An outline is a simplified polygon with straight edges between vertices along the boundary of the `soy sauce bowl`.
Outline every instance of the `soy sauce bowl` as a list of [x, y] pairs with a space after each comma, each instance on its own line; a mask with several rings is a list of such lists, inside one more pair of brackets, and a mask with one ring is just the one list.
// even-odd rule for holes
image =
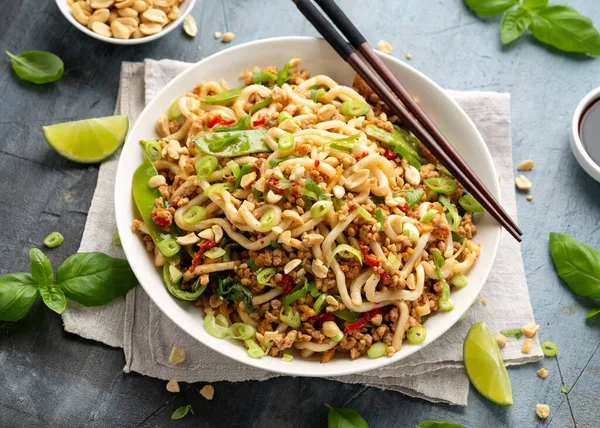
[[580, 127], [583, 116], [589, 107], [596, 102], [600, 102], [600, 87], [593, 90], [582, 99], [575, 110], [572, 121], [571, 132], [571, 148], [580, 166], [593, 178], [600, 183], [600, 166], [590, 157], [583, 144], [580, 133]]

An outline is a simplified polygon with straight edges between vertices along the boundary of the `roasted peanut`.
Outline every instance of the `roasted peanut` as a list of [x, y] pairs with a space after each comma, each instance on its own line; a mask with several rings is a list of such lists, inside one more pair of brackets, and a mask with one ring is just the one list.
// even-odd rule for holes
[[89, 12], [83, 10], [80, 5], [78, 1], [77, 4], [76, 2], [72, 7], [72, 14], [75, 19], [81, 24], [87, 26], [89, 22], [89, 16], [90, 16]]
[[89, 3], [92, 9], [102, 9], [106, 8], [107, 9], [114, 5], [115, 1], [113, 0], [91, 0]]
[[138, 16], [138, 12], [132, 8], [130, 6], [129, 8], [125, 8], [117, 10], [120, 17], [131, 17], [133, 18]]
[[109, 9], [104, 8], [106, 9], [99, 9], [94, 12], [89, 18], [88, 21], [88, 28], [92, 29], [92, 26], [94, 22], [106, 23], [109, 19], [110, 13]]
[[105, 23], [97, 21], [96, 21], [92, 23], [91, 28], [92, 31], [100, 35], [107, 37], [112, 37], [112, 35], [111, 28]]
[[176, 6], [172, 6], [167, 14], [168, 19], [172, 21], [177, 19], [179, 17], [180, 13], [179, 8]]
[[148, 5], [144, 0], [136, 0], [132, 6], [130, 7], [133, 9], [137, 12], [140, 13], [142, 13], [147, 10], [149, 6]]
[[135, 0], [124, 0], [120, 1], [117, 1], [117, 3], [115, 5], [116, 8], [121, 9], [125, 8], [130, 7], [134, 4]]
[[161, 26], [167, 24], [169, 21], [165, 13], [161, 10], [154, 8], [150, 8], [140, 15], [142, 23], [157, 23], [161, 25]]
[[[143, 34], [147, 36], [159, 33], [162, 29], [161, 25], [157, 23], [144, 23], [140, 24], [139, 28], [142, 33]], [[168, 135], [168, 133], [164, 135], [164, 136]]]
[[231, 42], [235, 37], [236, 36], [235, 33], [231, 32], [227, 32], [223, 35], [222, 40], [222, 42], [227, 43]]
[[117, 19], [116, 19], [110, 24], [110, 28], [113, 35], [113, 37], [121, 39], [128, 39], [130, 38], [131, 32], [130, 28], [122, 23]]

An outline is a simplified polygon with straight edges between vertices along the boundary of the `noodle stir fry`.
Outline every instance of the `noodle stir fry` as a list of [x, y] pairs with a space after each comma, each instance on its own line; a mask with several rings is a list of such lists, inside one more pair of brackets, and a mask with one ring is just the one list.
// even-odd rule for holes
[[225, 81], [203, 83], [173, 102], [167, 115], [160, 117], [157, 124], [158, 140], [142, 141], [147, 157], [133, 177], [133, 193], [139, 214], [132, 227], [141, 236], [157, 267], [161, 267], [166, 288], [175, 298], [190, 301], [205, 311], [205, 328], [212, 336], [242, 340], [253, 358], [267, 355], [292, 360], [287, 349], [297, 349], [304, 358], [320, 352], [321, 362], [329, 361], [338, 350], [354, 359], [366, 353], [373, 359], [399, 351], [405, 338], [414, 345], [426, 340], [425, 320], [432, 312], [452, 310], [451, 289], [467, 286], [466, 274], [481, 253], [479, 245], [470, 240], [477, 231], [471, 217], [484, 209], [394, 117], [389, 117], [385, 107], [359, 78], [348, 88], [323, 75], [312, 76], [297, 67], [301, 60], [293, 59], [283, 67], [244, 71], [245, 86], [229, 89]]

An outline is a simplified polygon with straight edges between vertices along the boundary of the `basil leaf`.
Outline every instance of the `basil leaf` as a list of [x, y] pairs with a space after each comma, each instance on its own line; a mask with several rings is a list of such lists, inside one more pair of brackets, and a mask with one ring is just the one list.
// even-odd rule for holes
[[519, 0], [465, 0], [467, 4], [473, 11], [479, 15], [486, 17], [490, 17], [501, 13], [509, 9], [514, 6], [519, 4]]
[[328, 415], [328, 428], [369, 428], [367, 423], [356, 410], [349, 408], [335, 408], [327, 404], [323, 404], [329, 408]]
[[219, 278], [217, 287], [216, 288], [216, 295], [224, 298], [228, 300], [238, 300], [243, 302], [247, 311], [252, 314], [258, 310], [253, 305], [252, 300], [253, 296], [251, 291], [240, 283], [236, 283], [230, 276], [225, 278]]
[[191, 405], [185, 405], [187, 406], [182, 406], [176, 409], [171, 416], [172, 421], [173, 420], [178, 420], [184, 418], [188, 413], [195, 414]]
[[552, 257], [557, 273], [567, 284], [572, 291], [581, 296], [600, 298], [600, 252], [589, 246], [574, 239], [567, 234], [552, 232], [550, 235], [550, 249]]
[[35, 281], [39, 284], [39, 287], [47, 287], [54, 284], [54, 273], [50, 262], [47, 256], [40, 250], [36, 248], [32, 248], [30, 251], [30, 267], [31, 275]]
[[587, 53], [596, 56], [600, 55], [600, 34], [594, 27], [591, 19], [581, 14], [571, 7], [564, 5], [554, 5], [550, 4], [543, 8], [535, 11], [530, 28], [535, 38], [542, 42], [549, 44], [561, 50], [569, 52]]
[[586, 319], [588, 319], [600, 314], [600, 303], [598, 303], [598, 304], [590, 309], [586, 315]]
[[534, 11], [538, 9], [542, 8], [548, 5], [549, 0], [523, 0], [523, 8], [524, 8], [528, 10]]
[[355, 322], [362, 318], [362, 313], [354, 312], [348, 309], [349, 308], [345, 308], [341, 310], [334, 311], [333, 314], [339, 318], [345, 321], [351, 322]]
[[0, 321], [16, 321], [26, 316], [39, 294], [37, 287], [37, 283], [29, 273], [13, 273], [0, 276]]
[[54, 284], [47, 285], [39, 285], [39, 291], [42, 298], [47, 307], [59, 314], [60, 314], [65, 310], [66, 306], [66, 298], [64, 293], [58, 285]]
[[37, 84], [42, 84], [56, 81], [61, 78], [64, 72], [64, 65], [62, 60], [57, 56], [51, 53], [42, 51], [30, 51], [22, 53], [18, 55], [14, 55], [7, 51], [5, 52], [11, 60], [13, 69], [20, 79], [28, 81]]
[[414, 428], [468, 428], [463, 425], [443, 420], [428, 420], [422, 421]]
[[507, 44], [522, 36], [526, 29], [531, 25], [532, 19], [531, 15], [523, 8], [519, 8], [517, 9], [510, 10], [504, 13], [501, 24], [501, 40], [503, 44]]
[[90, 253], [77, 253], [66, 259], [59, 267], [57, 271], [57, 282], [67, 296], [71, 299], [86, 306], [98, 306], [103, 305], [124, 294], [137, 285], [137, 280], [127, 261], [122, 259], [114, 258], [99, 252]]

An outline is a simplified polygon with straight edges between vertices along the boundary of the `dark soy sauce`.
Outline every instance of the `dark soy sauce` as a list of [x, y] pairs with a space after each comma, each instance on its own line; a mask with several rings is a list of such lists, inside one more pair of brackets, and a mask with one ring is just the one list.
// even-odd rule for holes
[[600, 165], [600, 99], [597, 99], [584, 111], [580, 123], [579, 131], [582, 142], [585, 149], [588, 154], [597, 165]]

